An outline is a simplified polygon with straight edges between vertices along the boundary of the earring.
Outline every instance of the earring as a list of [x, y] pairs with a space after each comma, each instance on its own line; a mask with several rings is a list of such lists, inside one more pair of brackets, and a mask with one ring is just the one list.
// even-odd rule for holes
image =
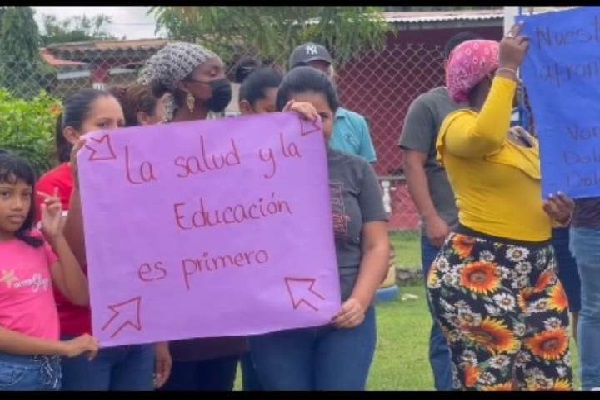
[[186, 101], [188, 109], [191, 112], [189, 113], [193, 112], [195, 104], [195, 100], [194, 96], [190, 93], [188, 92], [186, 97]]

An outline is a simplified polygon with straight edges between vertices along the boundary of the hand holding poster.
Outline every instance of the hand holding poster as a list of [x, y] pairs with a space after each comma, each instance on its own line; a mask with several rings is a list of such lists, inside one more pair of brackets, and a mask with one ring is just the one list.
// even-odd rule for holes
[[340, 307], [339, 284], [333, 235], [325, 146], [321, 128], [318, 124], [301, 120], [295, 113], [277, 113], [269, 115], [131, 128], [92, 134], [78, 156], [92, 311], [93, 333], [106, 346], [143, 343], [199, 337], [242, 336], [329, 323]]
[[573, 198], [600, 197], [600, 100], [600, 7], [585, 6], [570, 10], [523, 17], [517, 19], [524, 22], [522, 33], [530, 38], [528, 54], [522, 67], [522, 74], [532, 108], [537, 133], [540, 138], [540, 148], [543, 196], [562, 191]]

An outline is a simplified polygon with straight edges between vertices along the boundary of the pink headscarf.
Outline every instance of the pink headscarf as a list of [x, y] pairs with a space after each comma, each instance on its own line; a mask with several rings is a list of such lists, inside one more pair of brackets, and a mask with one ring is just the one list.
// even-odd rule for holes
[[453, 100], [460, 103], [467, 101], [470, 91], [488, 74], [498, 68], [499, 64], [499, 42], [491, 40], [470, 40], [462, 43], [453, 50], [446, 66], [446, 85], [450, 95]]

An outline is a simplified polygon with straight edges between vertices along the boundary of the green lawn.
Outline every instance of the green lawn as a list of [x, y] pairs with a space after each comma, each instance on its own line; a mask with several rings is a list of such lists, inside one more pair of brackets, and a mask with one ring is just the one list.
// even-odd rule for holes
[[407, 269], [421, 269], [421, 263], [420, 238], [418, 232], [410, 231], [404, 232], [394, 232], [390, 233], [390, 238], [394, 246], [396, 254], [396, 263], [397, 267]]

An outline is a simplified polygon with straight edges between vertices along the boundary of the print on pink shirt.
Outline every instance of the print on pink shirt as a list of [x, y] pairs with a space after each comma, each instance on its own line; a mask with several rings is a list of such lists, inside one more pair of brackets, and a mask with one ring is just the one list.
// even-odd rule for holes
[[17, 289], [24, 288], [32, 288], [32, 293], [37, 293], [41, 289], [45, 291], [49, 289], [49, 279], [44, 277], [39, 273], [34, 273], [30, 278], [22, 279], [18, 278], [15, 274], [15, 270], [7, 270], [3, 269], [1, 272], [2, 274], [2, 278], [0, 278], [0, 282], [4, 283], [9, 288], [13, 288]]

